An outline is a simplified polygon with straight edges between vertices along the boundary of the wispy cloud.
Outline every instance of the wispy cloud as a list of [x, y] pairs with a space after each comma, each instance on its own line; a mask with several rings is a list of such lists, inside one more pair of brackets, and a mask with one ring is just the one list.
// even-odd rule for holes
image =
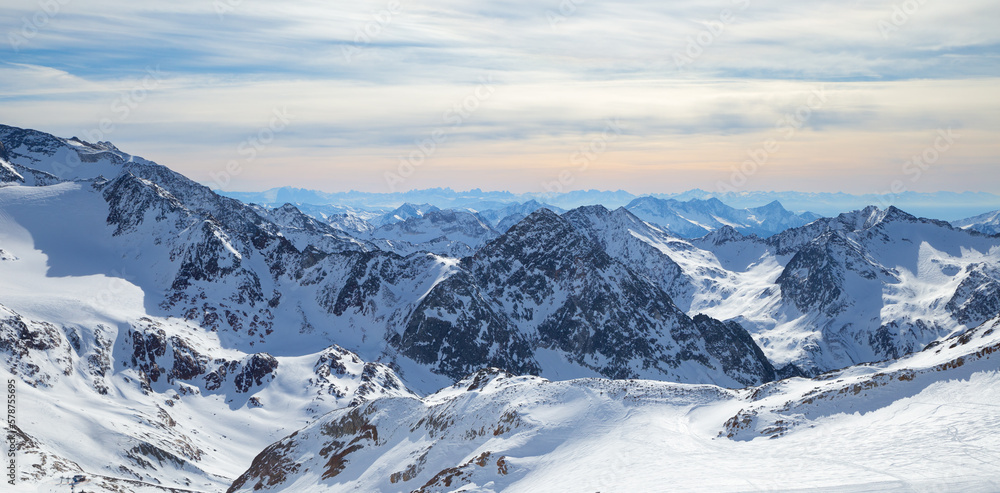
[[[248, 189], [284, 184], [335, 189], [382, 189], [382, 177], [417, 140], [447, 123], [447, 113], [485, 76], [493, 76], [497, 90], [473, 115], [449, 131], [447, 141], [406, 185], [533, 189], [554, 169], [561, 169], [579, 144], [590, 140], [609, 117], [626, 123], [626, 133], [577, 181], [577, 185], [650, 191], [710, 186], [737, 164], [817, 87], [824, 87], [830, 98], [748, 188], [865, 188], [852, 173], [890, 174], [924, 133], [945, 126], [962, 127], [969, 136], [937, 165], [943, 180], [922, 180], [924, 186], [995, 190], [1000, 147], [992, 136], [1000, 130], [1000, 33], [995, 29], [1000, 3], [978, 0], [958, 4], [927, 0], [904, 19], [893, 14], [901, 2], [862, 0], [854, 3], [741, 0], [661, 2], [579, 2], [568, 12], [561, 2], [484, 2], [380, 0], [345, 3], [239, 1], [220, 11], [213, 2], [193, 1], [148, 4], [107, 1], [67, 3], [28, 39], [23, 26], [41, 7], [29, 3], [3, 10], [0, 21], [8, 36], [24, 38], [0, 46], [0, 103], [4, 121], [70, 136], [86, 131], [108, 115], [110, 105], [155, 67], [164, 77], [108, 138], [124, 148], [159, 161], [200, 180], [225, 163], [232, 151], [275, 107], [287, 107], [297, 118], [230, 187]], [[690, 51], [698, 55], [679, 68], [673, 55]]]

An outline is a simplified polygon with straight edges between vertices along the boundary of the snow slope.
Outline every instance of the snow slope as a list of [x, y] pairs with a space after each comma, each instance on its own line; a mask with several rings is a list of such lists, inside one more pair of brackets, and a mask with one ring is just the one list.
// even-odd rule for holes
[[599, 205], [572, 210], [564, 215], [627, 266], [658, 284], [688, 315], [705, 314], [719, 320], [738, 322], [752, 334], [782, 376], [804, 371], [810, 375], [855, 364], [897, 357], [921, 349], [931, 342], [975, 326], [1000, 312], [1000, 239], [954, 228], [943, 222], [917, 218], [891, 207], [882, 211], [874, 207], [819, 220], [765, 239], [744, 235], [727, 226], [695, 240], [680, 239], [622, 209], [608, 211]]
[[1000, 318], [899, 361], [855, 367], [813, 379], [794, 378], [743, 390], [659, 382], [588, 379], [554, 382], [534, 377], [516, 377], [494, 369], [482, 371], [425, 398], [383, 398], [338, 410], [266, 448], [229, 491], [708, 491], [996, 491], [1000, 486], [1000, 417], [996, 403], [1000, 401]]
[[996, 235], [1000, 234], [1000, 210], [989, 212], [976, 216], [951, 222], [952, 225], [961, 229], [967, 229], [990, 235]]
[[[72, 229], [94, 227], [87, 218], [100, 198], [80, 182], [43, 187], [4, 187], [0, 191], [0, 245], [17, 256], [0, 264], [0, 378], [17, 382], [20, 479], [31, 492], [36, 482], [48, 485], [56, 477], [82, 472], [103, 477], [87, 489], [139, 491], [163, 485], [205, 491], [220, 491], [249, 462], [255, 450], [317, 416], [355, 400], [387, 393], [411, 395], [386, 366], [364, 364], [357, 356], [336, 346], [295, 357], [273, 357], [265, 353], [250, 354], [225, 347], [217, 334], [179, 318], [150, 316], [146, 309], [146, 292], [131, 281], [129, 271], [108, 273], [98, 234], [72, 236]], [[64, 214], [54, 214], [45, 204], [59, 204]]]

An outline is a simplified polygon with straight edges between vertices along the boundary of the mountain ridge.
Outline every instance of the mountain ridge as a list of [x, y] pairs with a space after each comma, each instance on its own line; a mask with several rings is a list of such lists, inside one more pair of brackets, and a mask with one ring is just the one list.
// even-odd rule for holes
[[[437, 250], [452, 232], [422, 236], [407, 249], [395, 250], [310, 215], [295, 205], [261, 206], [223, 197], [167, 168], [123, 152], [110, 143], [91, 143], [0, 126], [0, 143], [13, 161], [0, 187], [0, 373], [20, 384], [25, 408], [18, 444], [25, 471], [21, 481], [34, 487], [65, 471], [87, 472], [101, 491], [217, 490], [258, 484], [269, 469], [255, 458], [290, 450], [281, 437], [336, 415], [336, 426], [326, 428], [337, 441], [356, 440], [326, 449], [323, 470], [331, 475], [316, 483], [329, 485], [365, 474], [355, 466], [386, 459], [406, 467], [391, 471], [392, 485], [420, 478], [427, 489], [448, 489], [447, 483], [480, 484], [483, 461], [510, 479], [522, 478], [531, 467], [517, 451], [477, 450], [479, 437], [516, 437], [520, 428], [558, 437], [563, 426], [595, 424], [567, 417], [548, 421], [539, 407], [527, 415], [511, 395], [563, 405], [593, 402], [610, 416], [629, 416], [625, 408], [666, 411], [700, 403], [718, 406], [711, 435], [743, 440], [754, 436], [792, 435], [818, 422], [773, 403], [745, 399], [748, 394], [786, 396], [811, 410], [802, 384], [828, 386], [830, 375], [858, 375], [930, 351], [966, 351], [969, 341], [987, 340], [1000, 310], [1000, 240], [898, 210], [873, 207], [812, 221], [766, 238], [743, 234], [727, 224], [701, 237], [686, 240], [622, 207], [580, 206], [566, 212], [534, 201], [480, 213], [478, 211], [440, 210], [393, 222], [388, 227], [445, 230], [465, 219], [487, 234], [471, 239], [463, 251]], [[457, 444], [468, 457], [434, 452], [433, 445], [382, 458], [386, 438], [419, 430]], [[985, 346], [933, 363], [951, 372], [960, 358], [979, 369]], [[449, 421], [465, 422], [452, 411], [468, 404], [475, 426], [450, 430]], [[388, 432], [387, 421], [414, 427], [410, 432]], [[910, 373], [892, 370], [893, 381], [907, 382]], [[544, 445], [534, 455], [559, 454]], [[274, 475], [262, 487], [285, 484]], [[307, 471], [282, 470], [288, 479]]]

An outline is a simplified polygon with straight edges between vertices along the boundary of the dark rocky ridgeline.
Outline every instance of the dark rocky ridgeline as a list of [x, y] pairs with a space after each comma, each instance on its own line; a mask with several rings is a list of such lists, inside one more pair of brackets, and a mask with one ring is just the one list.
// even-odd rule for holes
[[0, 141], [0, 183], [9, 182], [24, 182], [24, 178], [9, 162], [9, 156], [2, 141]]
[[959, 285], [954, 295], [945, 306], [959, 322], [971, 326], [980, 324], [1000, 313], [1000, 271], [994, 267], [981, 263], [966, 266], [967, 276]]
[[[701, 328], [681, 311], [661, 288], [612, 258], [605, 250], [567, 220], [546, 209], [539, 209], [461, 264], [463, 271], [438, 284], [417, 307], [404, 333], [393, 335], [390, 342], [408, 356], [454, 376], [477, 366], [497, 366], [516, 373], [533, 372], [538, 369], [531, 356], [536, 349], [551, 349], [563, 354], [569, 361], [611, 378], [632, 378], [644, 373], [682, 380], [695, 377], [682, 374], [682, 363], [698, 364], [722, 381], [732, 378], [743, 384], [766, 381], [774, 377], [773, 370], [745, 331], [734, 325], [715, 326], [705, 322]], [[736, 362], [731, 355], [719, 349], [728, 342], [732, 347], [748, 349], [747, 361]], [[505, 353], [489, 353], [488, 348], [507, 348]], [[713, 338], [711, 343], [704, 337], [706, 332]], [[707, 352], [710, 345], [716, 354]], [[719, 356], [728, 360], [720, 364]]]
[[177, 335], [168, 336], [161, 323], [148, 318], [144, 318], [129, 326], [120, 339], [121, 353], [130, 355], [121, 364], [124, 369], [133, 369], [139, 373], [141, 381], [146, 383], [146, 391], [162, 390], [182, 381], [209, 393], [219, 390], [230, 381], [236, 393], [245, 394], [264, 386], [274, 376], [279, 362], [272, 356], [266, 353], [251, 354], [239, 359], [212, 358], [208, 355], [206, 350]]
[[[813, 349], [840, 354], [841, 365], [901, 357], [952, 331], [954, 327], [938, 318], [926, 319], [906, 315], [894, 320], [882, 320], [881, 312], [886, 303], [881, 294], [886, 287], [904, 282], [899, 269], [901, 265], [916, 275], [922, 247], [930, 247], [960, 257], [955, 245], [986, 252], [998, 245], [994, 240], [974, 232], [958, 230], [943, 221], [915, 217], [892, 206], [884, 210], [871, 206], [865, 209], [818, 220], [804, 227], [791, 229], [765, 240], [778, 254], [791, 256], [776, 282], [785, 301], [814, 320], [821, 333], [820, 345]], [[946, 275], [962, 278], [956, 291], [942, 308], [959, 324], [972, 328], [1000, 312], [1000, 270], [986, 263], [972, 263], [961, 269], [952, 266]], [[811, 374], [836, 367], [809, 368]]]
[[[683, 310], [690, 307], [690, 295], [693, 291], [693, 280], [685, 276], [680, 266], [672, 259], [650, 243], [639, 238], [633, 233], [637, 232], [651, 239], [662, 241], [672, 241], [667, 233], [650, 226], [623, 207], [612, 211], [600, 205], [577, 207], [561, 215], [578, 230], [603, 249], [615, 260], [624, 264], [635, 273], [652, 281], [670, 296], [671, 300]], [[680, 248], [679, 243], [674, 243], [673, 248]]]
[[29, 320], [0, 303], [0, 356], [3, 360], [4, 368], [26, 383], [35, 387], [51, 386], [58, 377], [72, 373], [73, 356], [69, 342], [59, 328], [50, 323]]
[[533, 354], [534, 345], [517, 328], [498, 305], [490, 300], [468, 272], [459, 272], [442, 281], [421, 301], [408, 321], [402, 334], [393, 334], [388, 342], [405, 356], [421, 364], [429, 365], [437, 372], [456, 379], [485, 366], [498, 366], [520, 374], [537, 374], [540, 370]]
[[306, 214], [293, 205], [287, 203], [277, 209], [269, 209], [251, 204], [252, 209], [262, 217], [278, 226], [285, 237], [301, 251], [311, 248], [327, 253], [334, 253], [352, 251], [368, 251], [377, 250], [376, 246], [370, 243], [353, 237], [341, 230], [337, 229]]
[[822, 310], [833, 316], [843, 310], [847, 305], [841, 301], [844, 278], [843, 267], [825, 242], [815, 242], [807, 245], [798, 250], [786, 266], [776, 281], [785, 299], [789, 300], [802, 311]]
[[[733, 321], [723, 322], [699, 313], [692, 319], [705, 341], [705, 348], [709, 354], [719, 361], [724, 372], [746, 385], [754, 385], [786, 377], [779, 374], [747, 331], [739, 324]], [[789, 368], [784, 371], [790, 373], [797, 370]]]

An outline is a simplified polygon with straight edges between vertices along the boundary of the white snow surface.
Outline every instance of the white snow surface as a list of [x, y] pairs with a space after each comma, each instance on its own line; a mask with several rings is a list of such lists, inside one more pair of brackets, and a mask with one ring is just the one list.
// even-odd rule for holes
[[[165, 331], [167, 337], [178, 336], [204, 355], [238, 361], [248, 356], [239, 350], [227, 349], [216, 334], [184, 320], [148, 315], [143, 289], [128, 280], [130, 272], [107, 272], [117, 259], [108, 256], [103, 246], [85, 242], [86, 238], [100, 239], [93, 232], [94, 201], [102, 200], [88, 190], [90, 183], [65, 183], [44, 187], [0, 187], [0, 248], [19, 253], [17, 261], [0, 261], [0, 321], [25, 321], [32, 330], [46, 323], [55, 329], [56, 347], [42, 354], [30, 353], [0, 366], [0, 378], [17, 382], [17, 425], [35, 444], [18, 455], [19, 486], [3, 491], [64, 491], [57, 478], [84, 471], [99, 478], [85, 487], [87, 491], [162, 491], [158, 485], [201, 491], [221, 491], [269, 443], [331, 410], [345, 405], [357, 396], [365, 363], [349, 352], [334, 348], [346, 368], [343, 375], [318, 376], [313, 367], [326, 350], [322, 347], [298, 357], [277, 357], [279, 370], [273, 380], [249, 393], [235, 392], [231, 378], [216, 390], [198, 389], [198, 382], [169, 384], [162, 379], [144, 393], [138, 373], [127, 365], [132, 348], [122, 342], [121, 332], [150, 321]], [[144, 469], [122, 453], [145, 441], [185, 461], [182, 465], [136, 453], [151, 466]], [[108, 373], [96, 377], [89, 362], [107, 350]], [[55, 203], [63, 207], [58, 213], [45, 205]], [[82, 342], [82, 349], [73, 350], [73, 339]], [[412, 395], [404, 389], [389, 390], [400, 395]], [[257, 408], [248, 400], [252, 397], [263, 405]], [[17, 376], [8, 371], [9, 364], [18, 369]], [[106, 386], [106, 393], [98, 393], [97, 386]]]
[[[425, 398], [387, 398], [336, 411], [278, 443], [265, 458], [270, 476], [250, 473], [235, 484], [245, 491], [410, 491], [523, 492], [544, 491], [812, 491], [837, 492], [906, 491], [997, 491], [1000, 487], [1000, 364], [1000, 318], [973, 331], [898, 361], [854, 367], [812, 379], [795, 378], [742, 390], [638, 380], [624, 381], [585, 379], [558, 382], [484, 371]], [[284, 479], [269, 484], [277, 472]]]

